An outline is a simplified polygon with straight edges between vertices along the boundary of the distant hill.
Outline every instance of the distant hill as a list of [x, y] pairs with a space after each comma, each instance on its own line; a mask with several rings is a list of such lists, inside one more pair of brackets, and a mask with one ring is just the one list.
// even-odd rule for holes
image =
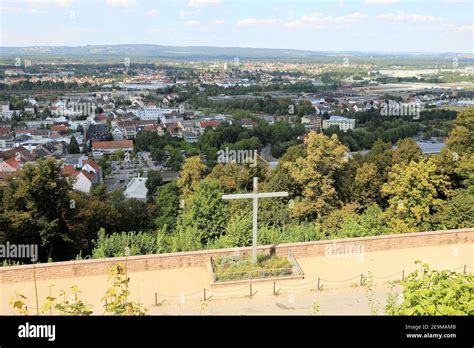
[[242, 59], [301, 59], [305, 60], [320, 59], [325, 57], [334, 59], [339, 56], [390, 58], [421, 59], [451, 59], [455, 56], [462, 58], [473, 59], [474, 55], [449, 53], [436, 54], [416, 53], [351, 52], [331, 52], [285, 49], [251, 48], [229, 47], [190, 46], [186, 47], [140, 44], [123, 44], [121, 45], [103, 45], [71, 46], [42, 46], [20, 47], [0, 47], [0, 57], [28, 56], [61, 57], [101, 57], [105, 58], [126, 57], [142, 57], [192, 60], [231, 59], [238, 57]]

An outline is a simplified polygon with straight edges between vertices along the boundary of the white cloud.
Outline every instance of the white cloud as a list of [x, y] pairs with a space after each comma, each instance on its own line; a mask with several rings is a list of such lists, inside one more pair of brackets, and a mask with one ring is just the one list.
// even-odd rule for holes
[[117, 7], [129, 7], [134, 6], [138, 3], [137, 2], [136, 0], [107, 0], [107, 4], [110, 6]]
[[443, 20], [439, 17], [427, 15], [411, 14], [406, 14], [402, 12], [398, 12], [397, 14], [381, 14], [377, 16], [377, 19], [383, 21], [397, 23], [431, 23], [440, 22]]
[[[9, 3], [13, 3], [16, 5], [26, 5], [30, 7], [41, 7], [43, 8], [47, 6], [52, 6], [67, 7], [71, 5], [74, 1], [75, 0], [13, 0], [2, 0], [0, 3], [4, 4]], [[11, 7], [6, 6], [2, 6], [3, 9], [8, 8], [12, 9], [11, 8]]]
[[156, 27], [155, 28], [151, 28], [150, 31], [152, 33], [160, 33], [161, 31], [161, 29]]
[[157, 15], [158, 15], [158, 11], [154, 9], [147, 11], [146, 14], [148, 16], [153, 17]]
[[238, 21], [236, 25], [240, 26], [271, 25], [280, 25], [286, 28], [291, 28], [295, 29], [302, 28], [309, 28], [318, 29], [328, 25], [347, 26], [351, 24], [356, 23], [368, 16], [360, 12], [356, 12], [351, 14], [335, 17], [329, 16], [323, 17], [321, 13], [315, 12], [308, 15], [302, 16], [296, 19], [286, 21], [276, 18], [263, 19], [249, 18]]
[[366, 5], [388, 5], [398, 3], [401, 1], [399, 0], [365, 0], [364, 3]]
[[220, 4], [220, 0], [189, 0], [188, 5], [188, 6], [193, 7], [202, 7], [212, 5], [216, 5]]
[[0, 7], [0, 13], [11, 14], [17, 14], [22, 13], [24, 12], [24, 8], [18, 7], [11, 7], [8, 6], [4, 7]]
[[54, 5], [62, 7], [66, 7], [71, 5], [73, 2], [73, 0], [26, 0], [27, 3], [33, 5]]
[[215, 19], [217, 20], [213, 20], [209, 21], [209, 24], [212, 25], [221, 25], [225, 24], [225, 21], [221, 19]]
[[247, 18], [239, 21], [237, 23], [238, 26], [244, 26], [263, 25], [273, 25], [281, 23], [283, 23], [283, 21], [279, 19], [274, 18], [268, 19]]
[[27, 8], [19, 7], [11, 7], [7, 6], [5, 7], [0, 7], [0, 13], [7, 14], [22, 14], [26, 13], [36, 15], [43, 15], [49, 13], [43, 9], [40, 9], [36, 7], [25, 7]]
[[194, 27], [199, 25], [200, 23], [198, 21], [194, 20], [188, 20], [190, 21], [186, 21], [184, 24], [185, 26]]
[[457, 31], [462, 32], [474, 32], [474, 25], [462, 25], [457, 28]]

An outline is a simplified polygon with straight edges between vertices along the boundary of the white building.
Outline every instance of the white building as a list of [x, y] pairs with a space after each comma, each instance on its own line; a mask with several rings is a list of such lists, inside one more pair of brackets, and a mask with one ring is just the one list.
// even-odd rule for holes
[[146, 200], [148, 191], [145, 185], [147, 178], [141, 177], [135, 177], [128, 183], [125, 191], [124, 194], [126, 198], [132, 198], [140, 200]]
[[355, 119], [350, 119], [345, 117], [339, 116], [331, 116], [329, 120], [323, 120], [323, 129], [326, 129], [334, 125], [338, 126], [340, 130], [345, 132], [350, 129], [354, 129], [355, 127]]
[[138, 111], [138, 117], [142, 120], [153, 120], [155, 121], [161, 119], [161, 118], [163, 114], [163, 110], [155, 105], [155, 106], [146, 105], [142, 109]]
[[0, 101], [0, 117], [6, 118], [7, 119], [11, 119], [14, 114], [17, 111], [13, 110], [10, 110], [10, 102], [8, 101]]

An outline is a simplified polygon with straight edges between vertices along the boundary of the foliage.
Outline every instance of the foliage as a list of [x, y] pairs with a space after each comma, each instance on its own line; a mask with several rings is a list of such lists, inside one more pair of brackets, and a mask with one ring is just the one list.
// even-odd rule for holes
[[367, 276], [364, 278], [363, 285], [365, 289], [366, 295], [371, 312], [372, 315], [377, 315], [378, 313], [378, 308], [379, 304], [376, 298], [374, 288], [374, 277], [373, 275], [370, 271]]
[[407, 164], [412, 161], [416, 161], [415, 162], [419, 161], [422, 156], [422, 152], [418, 144], [414, 140], [410, 138], [406, 138], [398, 141], [396, 150], [394, 150], [392, 157], [392, 164], [398, 164], [403, 163]]
[[181, 171], [180, 176], [177, 182], [177, 185], [185, 198], [195, 192], [197, 188], [199, 183], [203, 178], [206, 168], [199, 156], [188, 157], [185, 162]]
[[319, 315], [320, 313], [320, 305], [319, 301], [315, 301], [312, 305], [312, 306], [309, 313], [311, 315]]
[[15, 296], [10, 299], [9, 303], [13, 308], [13, 309], [18, 311], [20, 315], [29, 315], [29, 312], [27, 307], [24, 301], [24, 300], [28, 299], [24, 296], [25, 295], [19, 294], [15, 292]]
[[457, 190], [447, 202], [441, 206], [437, 213], [433, 217], [433, 223], [436, 229], [449, 229], [470, 228], [474, 226], [474, 193], [472, 189], [465, 189], [463, 190]]
[[72, 182], [65, 177], [61, 175], [61, 164], [52, 157], [45, 160], [38, 160], [35, 165], [26, 164], [16, 180], [10, 181], [3, 194], [3, 203], [4, 215], [9, 227], [6, 232], [7, 239], [13, 242], [27, 239], [29, 244], [37, 243], [47, 249], [47, 255], [41, 256], [45, 259], [53, 257], [54, 246], [62, 242], [71, 242], [68, 226], [64, 217], [66, 211], [70, 204], [68, 195], [72, 188]]
[[223, 193], [217, 181], [213, 179], [206, 179], [201, 182], [194, 193], [189, 198], [183, 213], [178, 218], [177, 230], [182, 231], [190, 228], [194, 228], [202, 246], [224, 234], [227, 220], [228, 220], [227, 209], [227, 204], [222, 198]]
[[76, 136], [72, 136], [69, 144], [67, 148], [68, 153], [71, 154], [76, 154], [80, 153], [80, 150], [79, 145], [75, 137]]
[[[60, 296], [63, 296], [63, 301], [55, 305], [55, 308], [62, 313], [66, 315], [79, 316], [88, 316], [93, 313], [92, 306], [85, 303], [79, 299], [78, 295], [79, 291], [77, 286], [71, 286], [71, 293], [68, 301], [66, 298], [66, 292], [63, 290], [60, 291]], [[49, 296], [43, 310], [47, 311], [49, 306], [54, 302], [55, 298]]]
[[125, 249], [128, 247], [130, 251], [130, 255], [140, 255], [157, 253], [158, 249], [157, 236], [156, 234], [140, 232], [130, 232], [114, 233], [110, 235], [106, 235], [105, 231], [102, 227], [98, 233], [97, 240], [93, 241], [94, 247], [92, 251], [92, 257], [95, 258], [118, 257], [125, 256]]
[[109, 270], [109, 279], [112, 280], [113, 285], [107, 291], [101, 300], [105, 301], [104, 307], [106, 313], [110, 313], [114, 315], [145, 315], [147, 310], [139, 303], [136, 303], [128, 300], [129, 295], [130, 297], [129, 284], [130, 280], [127, 275], [126, 266], [120, 264], [116, 264]]
[[[447, 270], [431, 270], [427, 264], [422, 264], [420, 269], [415, 271], [410, 274], [400, 283], [403, 288], [403, 300], [400, 304], [396, 304], [395, 301], [389, 301], [386, 310], [386, 314], [391, 315], [417, 315], [421, 316], [432, 315], [474, 315], [474, 276], [471, 274], [462, 274]], [[418, 264], [422, 262], [417, 261]]]
[[382, 192], [389, 197], [389, 206], [387, 211], [390, 218], [390, 226], [394, 231], [401, 232], [410, 232], [424, 230], [429, 230], [431, 226], [431, 215], [443, 204], [443, 200], [449, 193], [449, 182], [446, 176], [438, 173], [435, 163], [432, 159], [424, 159], [417, 162], [413, 161], [406, 165], [402, 164], [397, 164], [393, 166], [387, 183], [383, 185]]
[[157, 171], [150, 170], [147, 174], [147, 180], [145, 184], [145, 186], [148, 190], [147, 195], [152, 198], [155, 193], [155, 191], [162, 183], [162, 179], [161, 172]]
[[294, 216], [302, 217], [306, 216], [320, 218], [325, 214], [338, 205], [335, 184], [335, 174], [344, 166], [347, 148], [339, 142], [336, 136], [329, 138], [311, 131], [305, 140], [306, 152], [306, 156], [297, 158], [294, 162], [286, 162], [285, 164], [294, 180], [303, 187], [302, 197], [297, 197], [292, 212]]
[[273, 277], [275, 276], [292, 275], [292, 263], [286, 258], [262, 254], [257, 254], [257, 264], [253, 264], [250, 257], [230, 256], [225, 256], [219, 257], [214, 260], [214, 270], [216, 281], [224, 281], [248, 279]]
[[156, 217], [154, 221], [155, 225], [159, 230], [165, 228], [166, 231], [170, 232], [174, 230], [176, 226], [177, 218], [180, 210], [179, 207], [179, 199], [178, 190], [175, 180], [162, 186], [157, 189], [157, 196], [155, 200], [155, 213]]

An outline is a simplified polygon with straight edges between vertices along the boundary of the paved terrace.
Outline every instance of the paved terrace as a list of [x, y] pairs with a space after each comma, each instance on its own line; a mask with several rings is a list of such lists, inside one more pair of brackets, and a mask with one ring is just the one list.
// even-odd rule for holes
[[[474, 265], [474, 229], [449, 231], [449, 239], [444, 238], [446, 231], [420, 233], [397, 237], [396, 248], [391, 249], [386, 239], [379, 237], [370, 237], [371, 241], [377, 238], [384, 240], [383, 250], [339, 255], [331, 257], [323, 255], [313, 256], [298, 256], [298, 249], [292, 248], [305, 275], [305, 279], [270, 282], [257, 282], [252, 285], [252, 298], [249, 283], [228, 286], [211, 287], [211, 279], [205, 263], [196, 266], [162, 269], [151, 269], [144, 271], [130, 271], [131, 287], [131, 299], [142, 303], [148, 310], [149, 314], [238, 314], [246, 315], [261, 314], [308, 314], [314, 302], [319, 301], [321, 314], [371, 314], [364, 287], [360, 285], [360, 274], [367, 275], [370, 271], [374, 276], [374, 289], [379, 313], [383, 313], [389, 281], [398, 279], [419, 267], [414, 262], [420, 259], [434, 269], [450, 269], [459, 272], [472, 272]], [[49, 270], [50, 277], [37, 281], [40, 307], [52, 287], [52, 293], [58, 297], [59, 290], [68, 289], [73, 285], [77, 285], [81, 291], [80, 298], [94, 306], [94, 314], [103, 314], [101, 299], [109, 285], [106, 274], [84, 275], [73, 277], [63, 277], [60, 273]], [[27, 296], [26, 302], [32, 314], [36, 313], [34, 282], [30, 280], [10, 282], [0, 282], [0, 314], [14, 314], [8, 303], [10, 298], [17, 292]], [[406, 247], [401, 242], [413, 236], [421, 245]], [[366, 246], [367, 237], [349, 240], [356, 246]], [[26, 266], [15, 267], [20, 280], [24, 275]], [[134, 256], [127, 259], [130, 270], [134, 264]], [[322, 243], [327, 247], [329, 242], [309, 242], [308, 244]], [[203, 306], [205, 288], [207, 302]], [[296, 243], [297, 247], [308, 243]], [[41, 277], [40, 264], [37, 273]], [[317, 290], [319, 277], [320, 290]]]

